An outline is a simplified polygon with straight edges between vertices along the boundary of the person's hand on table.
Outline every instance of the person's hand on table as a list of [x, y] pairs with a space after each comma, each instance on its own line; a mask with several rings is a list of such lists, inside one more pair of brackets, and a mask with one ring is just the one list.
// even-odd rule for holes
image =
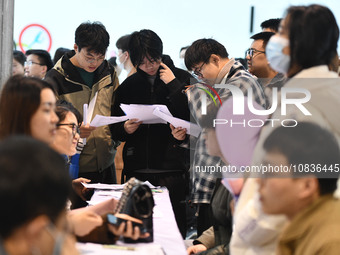
[[91, 180], [84, 178], [78, 178], [73, 180], [72, 181], [72, 187], [73, 189], [79, 197], [81, 197], [85, 202], [87, 199], [88, 192], [89, 193], [93, 191], [93, 189], [88, 189], [85, 187], [84, 187], [82, 183], [87, 183], [91, 182]]
[[189, 246], [191, 247], [187, 248], [187, 254], [189, 255], [198, 253], [204, 251], [208, 250], [207, 249], [203, 244], [196, 244], [198, 245]]
[[133, 229], [132, 223], [131, 221], [127, 221], [120, 224], [119, 227], [115, 226], [116, 225], [108, 224], [108, 226], [109, 230], [116, 236], [122, 236], [136, 240], [140, 238], [146, 238], [150, 236], [150, 234], [149, 233], [145, 233], [141, 234], [140, 231], [140, 230], [136, 225]]

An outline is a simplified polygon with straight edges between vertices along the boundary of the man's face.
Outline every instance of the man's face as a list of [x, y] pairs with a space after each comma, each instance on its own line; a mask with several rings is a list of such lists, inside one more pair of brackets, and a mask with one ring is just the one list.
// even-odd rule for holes
[[157, 73], [160, 66], [161, 60], [162, 59], [159, 59], [155, 60], [150, 58], [144, 57], [141, 64], [137, 67], [146, 73], [151, 76], [155, 76]]
[[259, 78], [266, 78], [268, 77], [264, 77], [266, 73], [266, 69], [268, 68], [268, 62], [265, 54], [265, 50], [263, 46], [263, 40], [254, 40], [250, 48], [252, 50], [252, 56], [248, 54], [247, 55], [246, 57], [248, 66], [248, 71], [254, 75]]
[[26, 60], [24, 69], [25, 71], [25, 76], [32, 77], [36, 77], [42, 79], [45, 77], [47, 70], [47, 66], [40, 63], [38, 56], [34, 54], [29, 54], [31, 55], [28, 55]]
[[219, 61], [216, 59], [218, 58], [215, 54], [213, 58], [212, 54], [206, 62], [201, 62], [195, 65], [192, 69], [193, 75], [197, 77], [200, 80], [202, 80], [212, 86], [214, 85], [220, 71]]
[[[278, 173], [277, 175], [269, 176], [264, 176], [258, 180], [259, 184], [259, 190], [260, 200], [262, 207], [263, 211], [268, 214], [284, 214], [288, 216], [294, 215], [296, 211], [299, 206], [299, 195], [301, 186], [301, 182], [303, 182], [304, 178], [298, 178], [294, 179], [289, 177], [291, 177], [290, 173]], [[288, 161], [286, 157], [282, 154], [278, 152], [268, 152], [265, 157], [264, 164], [270, 166], [289, 166]]]
[[74, 48], [74, 49], [76, 53], [75, 57], [77, 61], [76, 66], [80, 67], [86, 71], [91, 73], [95, 71], [102, 63], [105, 59], [105, 56], [101, 54], [97, 54], [93, 52], [89, 52], [87, 47], [83, 47], [80, 51], [79, 48], [75, 43]]

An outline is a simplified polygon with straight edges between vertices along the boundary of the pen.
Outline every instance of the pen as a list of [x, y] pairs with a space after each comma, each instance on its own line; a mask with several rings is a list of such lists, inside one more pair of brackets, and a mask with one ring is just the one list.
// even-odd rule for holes
[[112, 245], [103, 245], [103, 248], [112, 249], [122, 250], [135, 251], [136, 249], [137, 248], [124, 246]]

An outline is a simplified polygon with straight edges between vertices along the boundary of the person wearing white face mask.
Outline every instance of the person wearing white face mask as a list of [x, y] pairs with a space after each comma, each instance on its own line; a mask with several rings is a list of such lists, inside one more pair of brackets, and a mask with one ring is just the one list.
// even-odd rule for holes
[[[121, 74], [120, 72], [118, 79], [120, 84], [128, 77], [136, 73], [136, 69], [132, 64], [128, 50], [128, 46], [130, 41], [130, 35], [124, 35], [117, 40], [116, 44], [117, 50], [118, 48], [118, 53], [116, 61], [118, 68], [122, 69], [121, 70]], [[115, 158], [115, 165], [118, 177], [120, 175], [123, 169], [124, 165], [122, 156], [122, 152], [125, 142], [122, 142], [117, 148], [117, 150]]]
[[136, 68], [132, 64], [128, 50], [128, 47], [130, 39], [130, 35], [124, 35], [117, 40], [116, 45], [116, 46], [118, 50], [117, 60], [116, 58], [117, 65], [122, 71], [120, 75], [119, 76], [119, 80], [120, 84], [128, 77], [135, 73], [136, 72]]
[[275, 35], [270, 38], [270, 39], [267, 45], [266, 50], [266, 55], [271, 67], [275, 70], [281, 73], [287, 73], [289, 68], [290, 62], [290, 57], [288, 49], [289, 45], [289, 39], [279, 35]]
[[[335, 72], [330, 71], [328, 66], [336, 55], [339, 29], [333, 14], [327, 7], [316, 5], [308, 6], [293, 6], [288, 8], [286, 16], [282, 22], [278, 35], [272, 37], [267, 45], [266, 52], [267, 58], [272, 68], [277, 71], [283, 72], [289, 79], [283, 88], [288, 90], [297, 89], [308, 91], [312, 96], [301, 105], [312, 115], [306, 115], [294, 104], [286, 105], [286, 115], [281, 115], [281, 98], [278, 96], [278, 106], [270, 118], [278, 121], [273, 125], [267, 125], [262, 129], [259, 141], [256, 147], [252, 165], [259, 166], [264, 155], [263, 144], [265, 140], [278, 125], [285, 119], [292, 119], [297, 122], [306, 121], [315, 123], [333, 132], [340, 144], [340, 120], [335, 109], [340, 109], [340, 80]], [[258, 185], [254, 178], [249, 178], [245, 184], [235, 211], [235, 230], [230, 245], [232, 254], [275, 254], [277, 239], [282, 230], [283, 219], [279, 216], [268, 216], [262, 212], [258, 195]], [[288, 99], [298, 99], [304, 97], [303, 93], [294, 92], [288, 95]], [[253, 231], [244, 231], [249, 230], [250, 225]], [[256, 238], [260, 236], [261, 240]]]

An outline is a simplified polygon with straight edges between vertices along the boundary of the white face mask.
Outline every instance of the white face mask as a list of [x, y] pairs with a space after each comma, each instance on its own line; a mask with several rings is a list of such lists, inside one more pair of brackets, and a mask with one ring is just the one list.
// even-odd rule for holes
[[289, 46], [289, 40], [280, 36], [275, 35], [270, 38], [266, 47], [266, 56], [270, 65], [275, 71], [286, 74], [288, 71], [290, 64], [290, 56], [283, 53], [283, 49], [287, 46]]
[[184, 58], [180, 58], [179, 64], [179, 68], [185, 70], [187, 70], [187, 66], [186, 68]]
[[[122, 53], [121, 54], [117, 56], [116, 61], [118, 67], [122, 70], [124, 69], [124, 65], [127, 59], [126, 54], [124, 54], [124, 52]], [[122, 61], [120, 60], [123, 56], [123, 60]]]

